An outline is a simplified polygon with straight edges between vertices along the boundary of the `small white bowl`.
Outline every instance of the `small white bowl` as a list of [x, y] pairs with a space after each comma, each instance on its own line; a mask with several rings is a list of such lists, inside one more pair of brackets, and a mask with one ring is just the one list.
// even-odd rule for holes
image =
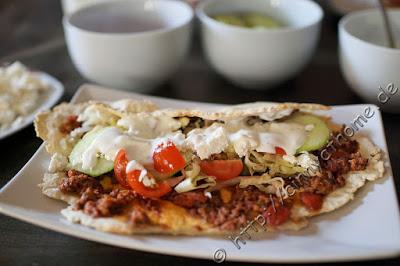
[[103, 85], [140, 92], [148, 92], [171, 76], [177, 69], [187, 54], [190, 44], [193, 12], [190, 6], [184, 2], [172, 0], [141, 0], [129, 1], [125, 0], [101, 3], [85, 7], [65, 16], [63, 22], [67, 46], [74, 65], [83, 76], [90, 80]]
[[[202, 36], [203, 48], [209, 62], [217, 72], [239, 86], [255, 89], [267, 89], [293, 77], [308, 63], [314, 51], [319, 38], [320, 26], [323, 16], [323, 12], [319, 5], [309, 0], [219, 0], [217, 1], [206, 1], [197, 6], [196, 13], [202, 24]], [[235, 13], [237, 12], [256, 12], [268, 15], [284, 23], [287, 27], [272, 29], [251, 29], [233, 26], [216, 21], [210, 16], [222, 13]]]
[[[400, 90], [395, 88], [400, 88], [400, 49], [393, 49], [385, 47], [387, 38], [383, 26], [383, 20], [378, 10], [367, 10], [352, 13], [342, 18], [339, 24], [339, 33], [340, 61], [342, 73], [351, 88], [357, 94], [367, 101], [376, 104], [386, 111], [393, 112], [400, 112]], [[399, 48], [400, 34], [400, 10], [389, 10], [389, 17], [392, 22]], [[390, 84], [394, 84], [392, 90]]]

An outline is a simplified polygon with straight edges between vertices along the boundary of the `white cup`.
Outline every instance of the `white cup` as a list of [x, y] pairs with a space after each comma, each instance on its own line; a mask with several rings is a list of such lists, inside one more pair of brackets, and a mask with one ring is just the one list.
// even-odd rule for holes
[[[343, 18], [342, 18], [339, 24], [339, 32], [340, 62], [342, 73], [347, 82], [354, 92], [367, 101], [376, 104], [386, 111], [391, 112], [400, 112], [400, 49], [387, 48], [387, 38], [383, 26], [383, 20], [378, 10], [368, 10], [351, 13]], [[393, 26], [396, 40], [400, 41], [400, 10], [392, 10], [388, 13]]]
[[171, 76], [177, 69], [187, 54], [190, 44], [193, 12], [190, 6], [184, 2], [172, 0], [142, 0], [128, 1], [115, 1], [90, 5], [65, 16], [63, 22], [67, 46], [74, 65], [83, 76], [90, 80], [103, 85], [140, 92], [148, 92]]
[[[259, 89], [267, 89], [293, 77], [303, 69], [311, 58], [316, 47], [319, 38], [320, 26], [324, 11], [315, 2], [308, 0], [219, 0], [201, 2], [196, 9], [196, 13], [201, 22], [203, 48], [209, 62], [216, 71], [234, 83], [246, 88]], [[287, 27], [272, 29], [249, 29], [225, 24], [213, 19], [211, 16], [223, 13], [236, 13], [238, 12], [254, 12], [266, 14], [284, 23]]]

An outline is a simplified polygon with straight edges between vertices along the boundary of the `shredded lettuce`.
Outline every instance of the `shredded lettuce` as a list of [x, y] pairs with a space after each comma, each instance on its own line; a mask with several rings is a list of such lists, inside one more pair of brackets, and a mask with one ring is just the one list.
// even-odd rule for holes
[[206, 188], [211, 187], [216, 185], [216, 181], [214, 177], [208, 176], [204, 176], [200, 175], [200, 169], [201, 171], [199, 164], [196, 162], [192, 162], [184, 171], [184, 175], [187, 177], [175, 187], [175, 191], [179, 193], [187, 192], [190, 191], [202, 188]]
[[175, 191], [179, 193], [181, 193], [190, 191], [202, 188], [207, 188], [216, 185], [216, 181], [214, 177], [208, 176], [197, 176], [193, 178], [187, 178], [185, 179], [175, 187]]
[[255, 152], [257, 151], [253, 151], [245, 156], [244, 162], [249, 171], [252, 176], [255, 173], [266, 173], [270, 176], [275, 176], [279, 175], [284, 176], [288, 176], [293, 175], [297, 173], [304, 173], [306, 169], [302, 167], [294, 165], [278, 156], [273, 154], [261, 153]]
[[239, 186], [241, 188], [245, 188], [251, 185], [258, 187], [262, 187], [266, 185], [271, 185], [275, 187], [281, 187], [285, 184], [284, 183], [283, 179], [280, 177], [272, 177], [268, 174], [264, 174], [260, 176], [256, 176], [243, 179], [240, 181]]
[[262, 174], [264, 175], [245, 178], [240, 180], [239, 187], [241, 188], [245, 188], [252, 185], [253, 186], [257, 187], [260, 191], [271, 194], [276, 194], [278, 197], [283, 192], [284, 199], [287, 196], [285, 192], [284, 185], [284, 181], [282, 177], [271, 177], [271, 176], [267, 174]]
[[197, 162], [193, 162], [187, 166], [184, 171], [185, 176], [190, 179], [196, 178], [200, 173], [201, 169], [199, 164]]

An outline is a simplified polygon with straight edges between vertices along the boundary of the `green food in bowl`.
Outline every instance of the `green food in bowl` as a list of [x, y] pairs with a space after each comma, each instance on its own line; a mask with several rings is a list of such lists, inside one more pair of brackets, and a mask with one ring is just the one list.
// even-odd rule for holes
[[252, 28], [278, 28], [283, 26], [280, 22], [270, 17], [264, 15], [253, 13], [251, 14], [245, 15], [244, 14], [243, 19], [246, 23], [246, 25], [250, 26]]
[[269, 16], [259, 13], [237, 13], [233, 14], [218, 14], [211, 17], [222, 23], [230, 25], [248, 28], [262, 28], [267, 29], [285, 27], [282, 23]]
[[247, 27], [246, 23], [245, 22], [241, 17], [232, 15], [228, 15], [220, 14], [222, 15], [217, 15], [213, 17], [216, 20], [223, 23], [236, 26]]

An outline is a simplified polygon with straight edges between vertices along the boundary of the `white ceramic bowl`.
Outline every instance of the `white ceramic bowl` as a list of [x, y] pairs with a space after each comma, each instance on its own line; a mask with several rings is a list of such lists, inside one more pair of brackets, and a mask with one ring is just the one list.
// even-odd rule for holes
[[128, 1], [124, 0], [97, 4], [83, 8], [64, 17], [63, 22], [66, 40], [69, 52], [73, 62], [81, 74], [88, 79], [103, 85], [142, 92], [148, 92], [171, 76], [177, 69], [184, 59], [190, 45], [193, 12], [190, 6], [184, 2], [172, 0], [142, 0]]
[[[386, 111], [393, 112], [400, 112], [400, 91], [395, 89], [400, 87], [400, 49], [393, 49], [385, 47], [387, 38], [383, 29], [383, 23], [382, 18], [377, 10], [368, 10], [366, 11], [355, 12], [346, 16], [340, 21], [339, 26], [340, 63], [342, 72], [347, 82], [354, 92], [369, 102], [375, 103]], [[394, 27], [396, 38], [400, 42], [400, 10], [391, 10], [389, 15]], [[390, 84], [393, 84], [393, 89], [390, 88]]]
[[[216, 71], [234, 83], [245, 88], [266, 89], [295, 76], [310, 60], [319, 38], [320, 26], [323, 15], [323, 11], [315, 2], [307, 0], [220, 0], [216, 1], [206, 1], [197, 6], [196, 13], [202, 24], [202, 36], [203, 48], [208, 60]], [[210, 16], [222, 13], [234, 13], [236, 12], [257, 12], [266, 14], [288, 25], [288, 27], [273, 29], [249, 29], [228, 25], [214, 20]]]

